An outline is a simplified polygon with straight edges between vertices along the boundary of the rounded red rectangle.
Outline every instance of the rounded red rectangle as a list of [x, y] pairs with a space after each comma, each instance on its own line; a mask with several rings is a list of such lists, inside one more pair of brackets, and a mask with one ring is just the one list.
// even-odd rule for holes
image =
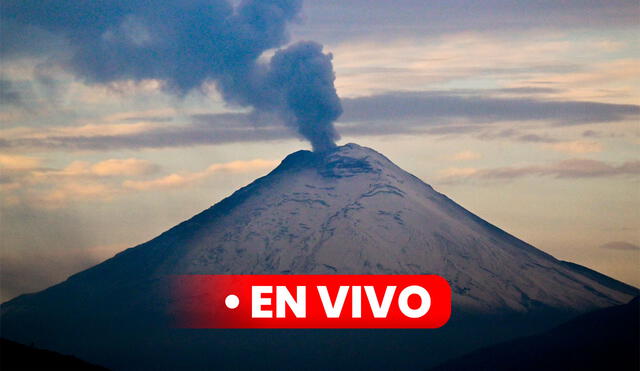
[[447, 322], [451, 313], [451, 291], [448, 282], [442, 277], [435, 275], [182, 275], [174, 277], [172, 291], [174, 305], [173, 316], [177, 327], [190, 328], [439, 328]]

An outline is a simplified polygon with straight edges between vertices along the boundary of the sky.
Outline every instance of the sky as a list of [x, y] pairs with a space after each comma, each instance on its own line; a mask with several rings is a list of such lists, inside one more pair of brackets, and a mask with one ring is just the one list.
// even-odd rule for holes
[[578, 263], [640, 287], [640, 5], [635, 1], [435, 1], [413, 0], [383, 1], [213, 0], [159, 1], [151, 5], [144, 1], [47, 2], [2, 0], [0, 27], [0, 295], [2, 301], [47, 287], [131, 247], [148, 240], [215, 203], [272, 169], [290, 152], [353, 142], [373, 148], [477, 215], [558, 258]]

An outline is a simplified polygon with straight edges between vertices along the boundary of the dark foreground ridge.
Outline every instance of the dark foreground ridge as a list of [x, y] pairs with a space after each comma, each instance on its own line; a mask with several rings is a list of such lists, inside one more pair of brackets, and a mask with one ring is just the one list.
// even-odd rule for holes
[[478, 350], [459, 358], [447, 362], [429, 371], [475, 371], [490, 370], [494, 371], [511, 370], [531, 371], [538, 370], [603, 370], [634, 371], [640, 369], [640, 311], [639, 298], [637, 297], [627, 304], [599, 310], [580, 316], [549, 331], [541, 334], [514, 340]]
[[0, 339], [0, 369], [5, 371], [20, 370], [75, 370], [98, 371], [106, 371], [106, 368], [89, 363], [72, 356], [59, 354], [55, 352], [24, 345], [5, 339]]

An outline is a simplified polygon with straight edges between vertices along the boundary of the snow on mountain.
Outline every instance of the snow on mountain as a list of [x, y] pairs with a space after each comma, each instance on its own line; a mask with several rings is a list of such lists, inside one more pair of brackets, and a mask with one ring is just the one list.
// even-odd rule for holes
[[439, 274], [452, 284], [455, 305], [468, 310], [485, 312], [526, 311], [539, 306], [582, 311], [626, 302], [633, 297], [587, 277], [574, 269], [480, 219], [373, 150], [352, 143], [327, 153], [297, 152], [289, 156], [272, 173], [237, 192], [226, 201], [206, 211], [188, 223], [194, 234], [186, 245], [174, 247], [183, 250], [178, 261], [165, 266], [161, 273], [207, 274]]

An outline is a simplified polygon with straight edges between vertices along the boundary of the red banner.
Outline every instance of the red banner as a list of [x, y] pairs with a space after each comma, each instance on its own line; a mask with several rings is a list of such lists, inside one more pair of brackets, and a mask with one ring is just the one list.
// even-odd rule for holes
[[451, 290], [446, 280], [437, 275], [183, 275], [174, 277], [173, 287], [174, 317], [177, 327], [186, 328], [439, 328], [448, 321], [451, 311]]

